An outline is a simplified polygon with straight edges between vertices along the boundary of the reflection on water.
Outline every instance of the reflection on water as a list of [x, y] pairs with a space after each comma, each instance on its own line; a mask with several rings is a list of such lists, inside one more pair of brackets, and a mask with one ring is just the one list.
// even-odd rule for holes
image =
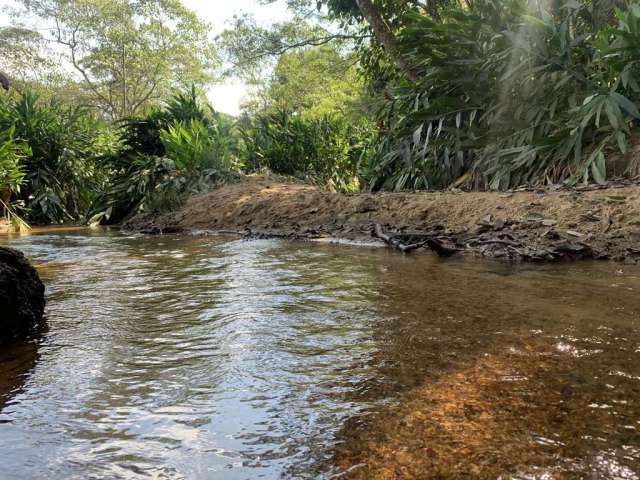
[[498, 478], [637, 478], [640, 470], [640, 270], [603, 263], [527, 267], [463, 260], [444, 261], [427, 256], [406, 257], [382, 250], [298, 244], [270, 240], [244, 241], [213, 238], [144, 237], [67, 232], [22, 237], [10, 242], [33, 257], [48, 285], [48, 330], [38, 342], [0, 362], [0, 395], [9, 399], [0, 413], [0, 451], [6, 478], [36, 478], [46, 470], [50, 479], [87, 478], [247, 479], [260, 478]]
[[23, 382], [35, 365], [37, 357], [37, 342], [33, 340], [18, 341], [8, 344], [3, 344], [0, 348], [0, 410], [10, 403], [13, 397], [22, 391]]

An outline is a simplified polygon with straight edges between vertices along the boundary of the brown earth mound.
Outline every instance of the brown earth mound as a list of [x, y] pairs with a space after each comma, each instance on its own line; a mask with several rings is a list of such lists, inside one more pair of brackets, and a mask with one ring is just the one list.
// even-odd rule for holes
[[205, 195], [191, 198], [176, 212], [153, 218], [136, 218], [124, 227], [155, 233], [167, 233], [185, 229], [237, 233], [248, 236], [271, 236], [310, 239], [327, 237], [360, 240], [376, 237], [401, 250], [430, 248], [441, 254], [464, 251], [486, 256], [532, 261], [550, 261], [569, 258], [606, 258], [631, 261], [640, 260], [640, 187], [636, 185], [597, 187], [569, 190], [555, 189], [506, 192], [435, 192], [355, 194], [347, 195], [327, 192], [311, 185], [286, 182], [263, 177], [248, 177], [238, 183], [223, 186]]

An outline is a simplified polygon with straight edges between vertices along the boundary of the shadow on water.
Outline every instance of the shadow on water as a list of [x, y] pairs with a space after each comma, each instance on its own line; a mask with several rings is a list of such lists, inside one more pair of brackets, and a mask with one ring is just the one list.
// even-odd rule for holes
[[22, 393], [31, 373], [36, 365], [38, 358], [38, 352], [40, 341], [40, 336], [46, 332], [46, 320], [42, 320], [44, 321], [37, 334], [28, 339], [11, 341], [0, 345], [0, 413], [6, 407], [10, 405], [14, 397]]

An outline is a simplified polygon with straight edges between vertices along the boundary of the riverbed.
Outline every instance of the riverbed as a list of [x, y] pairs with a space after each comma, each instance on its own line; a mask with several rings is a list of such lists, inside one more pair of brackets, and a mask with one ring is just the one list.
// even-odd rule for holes
[[47, 286], [47, 326], [38, 337], [0, 351], [0, 454], [3, 478], [94, 479], [459, 478], [640, 478], [640, 267], [606, 262], [587, 261], [556, 265], [517, 265], [467, 258], [442, 259], [427, 253], [408, 257], [385, 249], [304, 243], [272, 239], [242, 240], [220, 236], [129, 235], [104, 230], [47, 232], [0, 241], [25, 252], [33, 260]]

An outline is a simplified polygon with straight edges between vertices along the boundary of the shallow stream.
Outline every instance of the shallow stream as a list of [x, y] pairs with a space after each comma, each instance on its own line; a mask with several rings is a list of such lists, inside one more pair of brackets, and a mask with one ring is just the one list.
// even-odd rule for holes
[[554, 265], [514, 265], [463, 258], [443, 260], [427, 255], [406, 256], [382, 249], [264, 240], [247, 241], [218, 237], [130, 236], [98, 230], [39, 234], [0, 241], [25, 252], [37, 266], [47, 286], [47, 328], [38, 339], [0, 349], [0, 477], [10, 479], [84, 479], [433, 478], [640, 478], [640, 267], [590, 262]]

